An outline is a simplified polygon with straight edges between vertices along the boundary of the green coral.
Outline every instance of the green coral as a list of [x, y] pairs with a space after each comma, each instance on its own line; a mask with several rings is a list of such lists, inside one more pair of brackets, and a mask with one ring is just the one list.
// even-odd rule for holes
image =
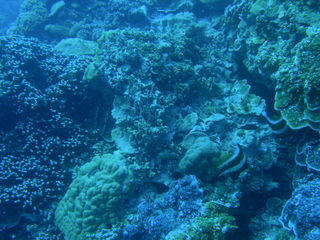
[[239, 53], [245, 55], [243, 62], [245, 66], [252, 76], [271, 91], [275, 91], [274, 104], [274, 108], [281, 112], [282, 117], [292, 129], [299, 129], [308, 126], [318, 131], [320, 128], [320, 86], [319, 82], [320, 56], [319, 45], [320, 47], [319, 27], [320, 17], [316, 8], [318, 7], [316, 1], [303, 1], [294, 3], [286, 1], [276, 0], [251, 0], [246, 3], [247, 18], [242, 18], [238, 23], [238, 33], [234, 38], [241, 42], [240, 47], [233, 47], [238, 51], [245, 49], [247, 50]]
[[[103, 33], [98, 41], [99, 48], [95, 56], [93, 63], [89, 65], [84, 75], [84, 79], [89, 81], [92, 88], [98, 91], [108, 102], [113, 101], [114, 110], [112, 112], [118, 130], [117, 133], [125, 133], [126, 142], [130, 141], [131, 148], [145, 148], [141, 152], [153, 152], [163, 147], [162, 143], [166, 140], [169, 129], [164, 120], [168, 118], [169, 110], [175, 103], [177, 98], [184, 99], [180, 90], [183, 86], [190, 95], [190, 87], [189, 82], [194, 78], [194, 70], [191, 59], [199, 50], [193, 51], [195, 44], [186, 37], [184, 32], [180, 38], [170, 33], [161, 35], [132, 28], [125, 28], [127, 29], [110, 30]], [[167, 27], [173, 23], [173, 19], [166, 19]], [[184, 16], [180, 16], [181, 19], [176, 23], [187, 21]], [[124, 138], [116, 143], [124, 143]], [[116, 135], [114, 139], [120, 140]]]
[[43, 1], [33, 0], [25, 0], [22, 4], [18, 18], [17, 17], [15, 32], [19, 34], [22, 34], [28, 36], [33, 34], [42, 29], [45, 23], [48, 18], [48, 12], [46, 8], [45, 4]]
[[109, 225], [116, 224], [118, 221], [122, 198], [125, 185], [125, 181], [128, 176], [128, 170], [124, 164], [124, 160], [119, 153], [115, 153], [95, 157], [89, 162], [82, 166], [79, 170], [78, 175], [71, 184], [67, 192], [61, 201], [60, 201], [56, 210], [55, 217], [56, 224], [64, 234], [67, 240], [78, 240], [87, 239], [86, 236], [102, 229], [108, 228]]
[[167, 236], [166, 240], [221, 240], [230, 239], [231, 236], [237, 228], [235, 219], [233, 216], [229, 215], [226, 208], [210, 201], [205, 204], [204, 210], [201, 216], [195, 218], [193, 222], [181, 229], [173, 232]]
[[291, 128], [295, 129], [299, 129], [310, 125], [314, 130], [319, 130], [320, 122], [320, 85], [319, 81], [320, 75], [320, 49], [320, 33], [304, 38], [301, 42], [296, 45], [292, 51], [296, 54], [291, 58], [286, 63], [282, 64], [278, 71], [276, 72], [275, 77], [277, 79], [278, 85], [275, 97], [275, 109], [280, 111], [283, 117]]

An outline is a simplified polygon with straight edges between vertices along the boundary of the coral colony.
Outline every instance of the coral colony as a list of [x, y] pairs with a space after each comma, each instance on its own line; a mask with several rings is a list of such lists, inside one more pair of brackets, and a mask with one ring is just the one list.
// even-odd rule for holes
[[317, 0], [131, 0], [20, 0], [0, 3], [0, 240], [267, 240], [320, 240], [320, 4]]

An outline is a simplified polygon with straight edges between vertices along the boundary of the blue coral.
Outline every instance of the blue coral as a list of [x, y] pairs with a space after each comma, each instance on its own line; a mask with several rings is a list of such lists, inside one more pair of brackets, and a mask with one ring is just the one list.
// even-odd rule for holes
[[[14, 211], [16, 226], [24, 214], [44, 215], [42, 211], [52, 204], [54, 200], [58, 199], [71, 180], [73, 167], [85, 160], [79, 156], [85, 151], [90, 154], [89, 132], [85, 125], [93, 112], [86, 111], [84, 107], [90, 102], [87, 94], [88, 84], [82, 81], [82, 74], [91, 58], [85, 57], [67, 57], [55, 53], [50, 46], [41, 43], [35, 39], [25, 38], [18, 36], [0, 38], [0, 53], [2, 57], [0, 63], [0, 117], [5, 120], [0, 123], [0, 159], [0, 207], [2, 218], [10, 217]], [[4, 229], [13, 226], [4, 222]]]
[[284, 207], [280, 219], [280, 221], [285, 229], [292, 231], [298, 239], [304, 240], [311, 239], [320, 239], [320, 231], [319, 227], [320, 221], [320, 179], [316, 178], [313, 179], [309, 177], [305, 178], [297, 182], [297, 186], [293, 193], [291, 198], [287, 202]]
[[152, 200], [144, 199], [137, 205], [135, 216], [130, 222], [130, 223], [124, 226], [123, 235], [125, 240], [134, 240], [139, 236], [141, 240], [154, 240], [163, 239], [170, 231], [179, 226], [190, 221], [201, 213], [203, 202], [202, 204], [203, 191], [198, 181], [195, 176], [189, 175], [179, 180], [171, 182], [169, 191], [163, 196], [157, 199]]

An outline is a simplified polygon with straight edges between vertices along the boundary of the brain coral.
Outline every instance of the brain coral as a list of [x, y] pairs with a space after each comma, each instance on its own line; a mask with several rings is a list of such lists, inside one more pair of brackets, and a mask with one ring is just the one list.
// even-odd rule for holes
[[66, 240], [79, 240], [86, 239], [86, 235], [93, 233], [102, 228], [107, 228], [107, 226], [117, 222], [117, 213], [120, 207], [122, 194], [124, 183], [128, 173], [123, 161], [122, 156], [117, 153], [112, 154], [106, 154], [102, 156], [97, 156], [80, 168], [78, 175], [74, 180], [63, 198], [58, 205], [55, 215], [56, 224], [65, 235]]

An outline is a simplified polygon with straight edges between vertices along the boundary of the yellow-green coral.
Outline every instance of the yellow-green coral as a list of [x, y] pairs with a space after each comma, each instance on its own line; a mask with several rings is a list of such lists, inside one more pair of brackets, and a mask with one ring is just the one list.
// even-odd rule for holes
[[231, 236], [235, 229], [237, 229], [235, 218], [227, 213], [227, 209], [224, 207], [216, 204], [212, 202], [207, 202], [205, 205], [204, 212], [191, 223], [182, 230], [175, 231], [166, 238], [166, 240], [221, 240], [230, 239], [229, 237]]
[[119, 211], [121, 204], [123, 190], [125, 181], [128, 175], [128, 171], [124, 164], [124, 160], [120, 154], [114, 153], [113, 155], [109, 154], [94, 157], [91, 161], [82, 166], [79, 171], [78, 175], [73, 181], [63, 199], [59, 203], [55, 215], [56, 224], [64, 234], [67, 240], [79, 240], [86, 239], [86, 235], [93, 233], [101, 229], [106, 228], [110, 225], [117, 223]]
[[295, 53], [295, 57], [290, 58], [287, 62], [282, 64], [278, 71], [274, 75], [278, 82], [275, 97], [275, 109], [280, 111], [283, 117], [291, 128], [295, 129], [299, 129], [306, 126], [309, 126], [316, 130], [320, 130], [320, 88], [319, 79], [320, 75], [319, 70], [320, 65], [318, 60], [320, 56], [320, 52], [319, 48], [320, 44], [320, 33], [310, 34], [310, 35], [297, 44], [291, 51]]
[[[282, 117], [292, 129], [299, 129], [308, 126], [317, 131], [320, 129], [320, 110], [319, 57], [320, 35], [319, 28], [320, 16], [315, 8], [319, 5], [318, 1], [310, 0], [300, 1], [294, 4], [288, 1], [272, 0], [255, 0], [250, 2], [248, 10], [255, 21], [248, 21], [244, 19], [238, 25], [239, 32], [236, 38], [243, 39], [243, 43], [246, 49], [246, 57], [243, 62], [248, 70], [255, 78], [272, 91], [275, 91], [274, 105], [276, 110], [281, 112]], [[288, 34], [288, 26], [292, 27], [292, 35]]]

